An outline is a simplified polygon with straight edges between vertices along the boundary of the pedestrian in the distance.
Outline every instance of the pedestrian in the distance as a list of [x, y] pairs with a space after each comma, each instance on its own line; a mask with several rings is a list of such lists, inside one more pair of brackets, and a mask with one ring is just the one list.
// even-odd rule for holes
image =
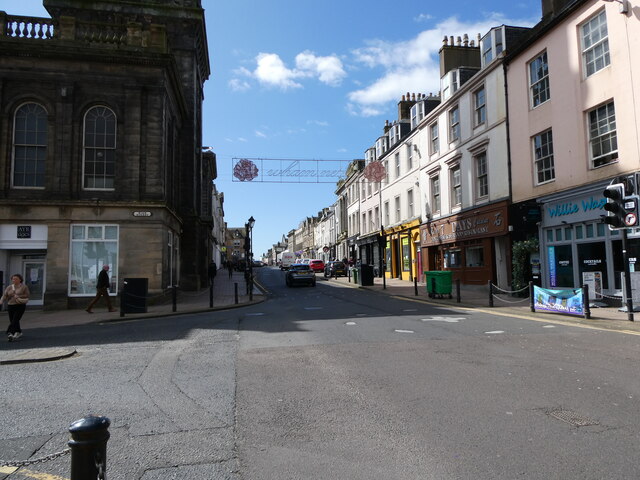
[[233, 275], [233, 266], [232, 262], [229, 262], [228, 260], [227, 265], [229, 279], [231, 279]]
[[16, 340], [22, 336], [22, 331], [20, 325], [20, 321], [25, 311], [30, 294], [28, 287], [23, 282], [23, 277], [19, 274], [14, 274], [11, 278], [11, 284], [5, 290], [0, 303], [2, 303], [6, 300], [8, 304], [7, 308], [10, 322], [7, 331], [7, 336], [9, 341]]
[[89, 313], [93, 313], [92, 308], [98, 301], [101, 297], [105, 298], [109, 312], [114, 312], [117, 310], [112, 307], [111, 300], [109, 296], [109, 292], [110, 280], [108, 275], [109, 267], [108, 265], [104, 265], [101, 271], [98, 276], [97, 280], [96, 291], [96, 295], [89, 305], [85, 310]]

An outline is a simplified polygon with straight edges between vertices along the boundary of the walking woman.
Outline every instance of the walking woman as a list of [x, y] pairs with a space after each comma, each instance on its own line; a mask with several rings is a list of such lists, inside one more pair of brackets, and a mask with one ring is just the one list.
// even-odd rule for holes
[[14, 274], [11, 278], [11, 284], [5, 290], [0, 302], [2, 304], [5, 300], [9, 303], [7, 307], [10, 323], [7, 331], [8, 341], [16, 340], [22, 336], [20, 321], [25, 311], [30, 294], [28, 287], [24, 284], [22, 275], [18, 274]]

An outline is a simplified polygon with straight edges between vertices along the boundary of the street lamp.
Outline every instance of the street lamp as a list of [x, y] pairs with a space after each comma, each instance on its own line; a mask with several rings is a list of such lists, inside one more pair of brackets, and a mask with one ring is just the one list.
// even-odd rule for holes
[[249, 272], [249, 295], [251, 301], [253, 298], [253, 254], [252, 250], [253, 246], [252, 237], [252, 231], [255, 224], [255, 220], [252, 215], [248, 221], [247, 226], [248, 224], [249, 246], [248, 250]]

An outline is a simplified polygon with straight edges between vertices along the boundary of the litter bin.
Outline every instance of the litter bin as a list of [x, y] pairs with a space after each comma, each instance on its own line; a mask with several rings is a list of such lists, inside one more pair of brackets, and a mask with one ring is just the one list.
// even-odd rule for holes
[[374, 285], [373, 266], [365, 264], [360, 265], [360, 271], [359, 275], [360, 285], [365, 286], [370, 286]]
[[147, 313], [148, 278], [125, 278], [123, 282], [123, 287], [121, 297], [121, 313]]
[[353, 278], [353, 282], [356, 284], [358, 284], [358, 279], [359, 277], [358, 272], [359, 274], [359, 269], [356, 267], [350, 267], [351, 271], [351, 274]]
[[430, 298], [443, 298], [444, 295], [448, 295], [452, 299], [452, 271], [424, 271], [425, 276], [427, 292]]

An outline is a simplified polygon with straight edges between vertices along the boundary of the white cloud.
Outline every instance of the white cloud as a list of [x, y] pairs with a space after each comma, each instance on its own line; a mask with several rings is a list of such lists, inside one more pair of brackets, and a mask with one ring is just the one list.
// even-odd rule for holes
[[268, 85], [278, 87], [284, 90], [291, 88], [299, 88], [303, 86], [293, 80], [298, 76], [293, 70], [288, 69], [278, 55], [273, 53], [260, 53], [256, 58], [257, 66], [253, 74], [256, 79], [260, 82]]
[[336, 55], [324, 56], [318, 56], [310, 51], [305, 51], [298, 54], [295, 58], [295, 68], [289, 68], [277, 53], [260, 53], [255, 58], [256, 68], [252, 71], [242, 66], [234, 70], [235, 77], [229, 83], [230, 88], [235, 91], [243, 91], [249, 89], [250, 85], [246, 80], [242, 80], [241, 77], [251, 78], [264, 85], [285, 90], [297, 88], [302, 88], [301, 79], [310, 78], [317, 78], [321, 83], [331, 86], [339, 86], [346, 75], [342, 62]]
[[321, 82], [331, 86], [335, 86], [339, 85], [346, 74], [341, 61], [337, 56], [330, 56], [320, 57], [309, 51], [304, 51], [296, 56], [296, 66], [301, 75], [317, 77]]
[[250, 84], [246, 81], [240, 79], [234, 78], [228, 82], [229, 87], [234, 91], [241, 92], [250, 89]]
[[257, 130], [255, 132], [255, 136], [261, 138], [267, 138], [267, 136], [264, 132]]
[[430, 20], [434, 18], [432, 15], [428, 14], [420, 14], [415, 17], [414, 16], [414, 21], [418, 22], [422, 22]]
[[329, 126], [329, 122], [325, 121], [313, 120], [309, 120], [308, 119], [307, 124], [317, 125], [318, 126], [325, 127]]
[[352, 51], [354, 61], [368, 68], [381, 70], [381, 74], [368, 85], [350, 92], [348, 96], [350, 103], [347, 107], [353, 115], [371, 116], [387, 110], [386, 104], [391, 101], [398, 101], [403, 93], [430, 93], [439, 91], [440, 78], [438, 52], [442, 45], [442, 41], [445, 36], [463, 37], [466, 32], [470, 39], [475, 41], [478, 33], [484, 35], [492, 28], [503, 24], [525, 26], [530, 26], [536, 23], [537, 19], [520, 20], [505, 18], [501, 13], [488, 13], [483, 20], [476, 22], [462, 22], [456, 17], [450, 17], [437, 24], [434, 28], [422, 31], [412, 39], [398, 42], [391, 42], [379, 40], [371, 40], [363, 47]]

